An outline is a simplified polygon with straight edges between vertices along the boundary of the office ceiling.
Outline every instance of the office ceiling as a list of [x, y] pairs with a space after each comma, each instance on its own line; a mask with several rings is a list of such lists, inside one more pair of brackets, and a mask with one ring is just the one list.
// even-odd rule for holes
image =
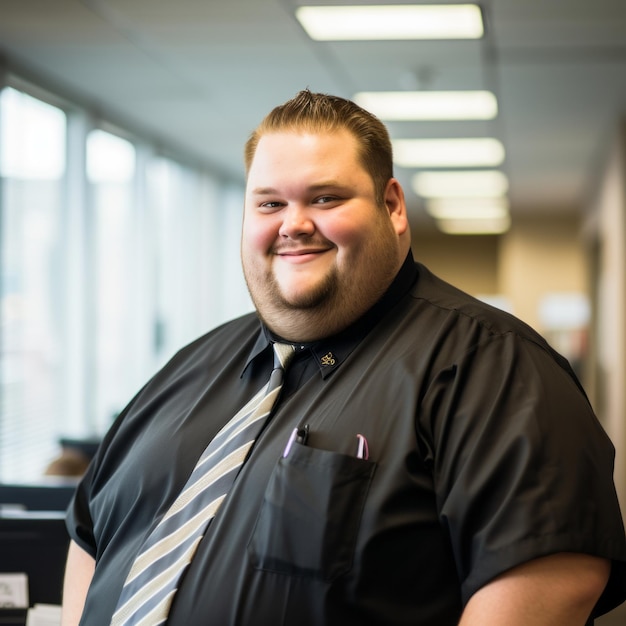
[[[486, 35], [481, 41], [312, 42], [293, 15], [299, 0], [0, 0], [0, 52], [8, 67], [92, 106], [96, 112], [118, 124], [129, 124], [164, 144], [171, 144], [235, 178], [243, 179], [241, 149], [248, 135], [265, 113], [303, 88], [351, 97], [358, 91], [405, 90], [490, 89], [498, 96], [499, 117], [489, 122], [390, 122], [392, 137], [494, 137], [501, 140], [507, 152], [502, 168], [510, 180], [509, 196], [514, 220], [516, 216], [576, 212], [583, 208], [619, 120], [626, 112], [626, 0], [485, 0]], [[430, 223], [418, 198], [411, 192], [408, 181], [413, 171], [398, 169], [397, 174], [405, 186], [413, 219], [427, 228]], [[319, 0], [305, 4], [349, 4]]]

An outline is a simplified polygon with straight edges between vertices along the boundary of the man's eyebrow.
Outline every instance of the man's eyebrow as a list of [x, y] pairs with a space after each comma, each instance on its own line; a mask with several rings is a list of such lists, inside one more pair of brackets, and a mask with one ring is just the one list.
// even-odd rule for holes
[[[327, 181], [323, 181], [311, 185], [306, 189], [310, 192], [316, 192], [327, 189], [340, 189], [345, 188], [348, 186], [336, 180], [329, 180]], [[280, 191], [275, 188], [269, 187], [258, 187], [251, 190], [251, 194], [256, 195], [280, 195]]]
[[278, 193], [276, 189], [269, 187], [261, 187], [250, 190], [252, 191], [250, 192], [255, 195], [271, 195], [276, 194]]
[[329, 188], [345, 188], [347, 185], [336, 180], [330, 180], [326, 181], [322, 181], [311, 186], [308, 188], [312, 191], [317, 191]]

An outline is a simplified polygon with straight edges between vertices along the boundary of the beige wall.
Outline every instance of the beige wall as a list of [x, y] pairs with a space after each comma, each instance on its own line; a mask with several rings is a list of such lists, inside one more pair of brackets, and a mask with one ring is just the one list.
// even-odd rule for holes
[[527, 219], [517, 219], [509, 232], [501, 238], [498, 271], [498, 284], [502, 294], [510, 301], [515, 314], [540, 332], [547, 331], [543, 328], [539, 315], [539, 307], [543, 297], [552, 293], [588, 293], [587, 264], [584, 245], [581, 235], [581, 220], [573, 217], [555, 218], [547, 218], [543, 217], [539, 220]]
[[423, 263], [442, 278], [473, 295], [497, 295], [506, 297], [512, 308], [513, 313], [541, 332], [545, 330], [541, 326], [539, 315], [540, 302], [545, 295], [556, 292], [588, 292], [587, 263], [585, 250], [581, 236], [581, 220], [572, 217], [547, 219], [543, 217], [536, 219], [516, 220], [508, 234], [497, 236], [468, 236], [416, 233], [413, 238], [413, 249], [416, 259]]
[[486, 294], [494, 294], [498, 292], [497, 276], [498, 254], [498, 237], [486, 236], [454, 236], [450, 235], [414, 232], [412, 248], [416, 260], [422, 263], [441, 278], [473, 295]]
[[590, 207], [588, 230], [592, 232], [595, 256], [593, 264], [597, 273], [594, 284], [596, 314], [593, 334], [596, 346], [594, 364], [594, 404], [601, 420], [616, 447], [615, 480], [623, 511], [626, 517], [626, 286], [626, 121], [621, 126], [599, 183], [597, 193]]

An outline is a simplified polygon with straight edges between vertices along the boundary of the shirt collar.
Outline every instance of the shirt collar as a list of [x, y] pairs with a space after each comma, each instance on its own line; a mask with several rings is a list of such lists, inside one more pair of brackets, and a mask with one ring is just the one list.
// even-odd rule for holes
[[[379, 301], [354, 323], [336, 335], [309, 343], [294, 344], [296, 351], [304, 353], [310, 352], [313, 356], [323, 378], [325, 378], [334, 372], [385, 314], [401, 300], [413, 285], [417, 277], [417, 268], [410, 249], [405, 260], [394, 280]], [[262, 324], [256, 341], [249, 355], [244, 372], [252, 361], [261, 360], [263, 354], [268, 353], [272, 341], [280, 341], [279, 337], [274, 335]]]

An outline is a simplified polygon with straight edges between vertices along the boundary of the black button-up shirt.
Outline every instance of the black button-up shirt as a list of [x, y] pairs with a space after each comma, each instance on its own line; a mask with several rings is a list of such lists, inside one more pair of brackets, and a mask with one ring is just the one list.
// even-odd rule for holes
[[[626, 542], [612, 479], [613, 449], [568, 364], [525, 324], [470, 297], [436, 278], [409, 256], [388, 292], [363, 318], [341, 334], [310, 344], [300, 344], [275, 411], [267, 422], [235, 484], [204, 537], [176, 595], [168, 623], [179, 626], [272, 624], [329, 626], [345, 624], [455, 626], [469, 597], [498, 574], [529, 559], [562, 551], [589, 553], [614, 560], [611, 582], [598, 610], [607, 610], [625, 596]], [[253, 313], [224, 325], [185, 348], [141, 390], [113, 426], [79, 488], [67, 518], [71, 537], [96, 558], [97, 564], [81, 624], [88, 626], [108, 625], [124, 580], [143, 539], [172, 503], [210, 439], [267, 380], [272, 364], [269, 334]], [[294, 443], [286, 457], [282, 455], [294, 427], [308, 425], [306, 443]], [[359, 435], [365, 437], [369, 454], [357, 455]]]

